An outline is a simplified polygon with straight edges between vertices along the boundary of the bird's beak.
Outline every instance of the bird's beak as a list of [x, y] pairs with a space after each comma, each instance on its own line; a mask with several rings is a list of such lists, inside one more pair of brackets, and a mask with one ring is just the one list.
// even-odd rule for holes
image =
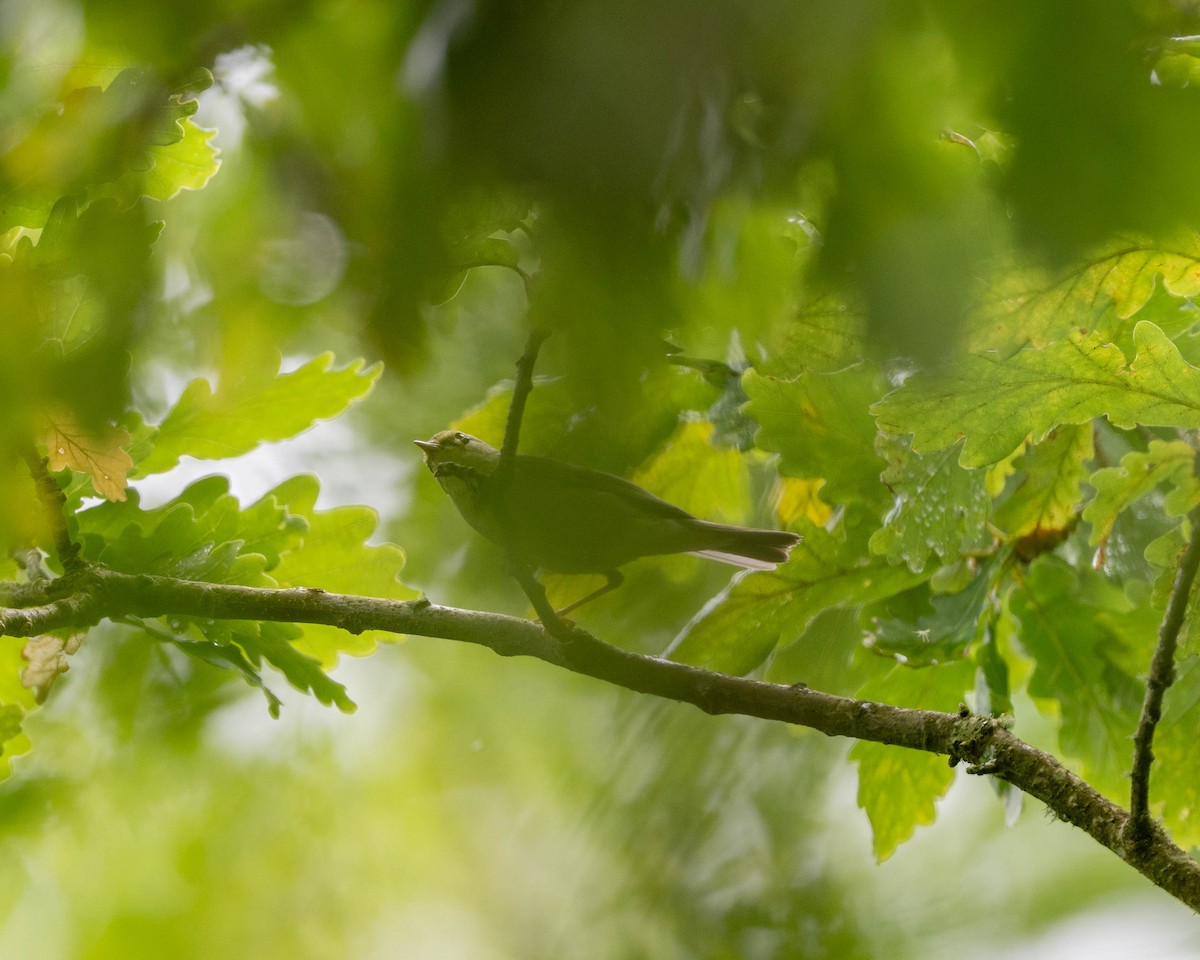
[[431, 453], [438, 448], [438, 444], [431, 441], [414, 440], [413, 443], [423, 450], [426, 453]]

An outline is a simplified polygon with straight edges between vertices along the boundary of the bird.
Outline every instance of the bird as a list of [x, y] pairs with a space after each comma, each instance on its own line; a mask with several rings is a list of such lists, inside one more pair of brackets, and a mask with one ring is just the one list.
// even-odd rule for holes
[[680, 553], [695, 554], [753, 570], [771, 570], [788, 559], [789, 552], [802, 538], [793, 532], [749, 528], [704, 521], [619, 476], [539, 456], [519, 454], [500, 472], [501, 452], [481, 439], [457, 430], [444, 430], [428, 440], [413, 441], [423, 452], [425, 463], [468, 524], [526, 567], [564, 574], [603, 574], [607, 584], [557, 612], [561, 616], [623, 583], [620, 567], [640, 557]]

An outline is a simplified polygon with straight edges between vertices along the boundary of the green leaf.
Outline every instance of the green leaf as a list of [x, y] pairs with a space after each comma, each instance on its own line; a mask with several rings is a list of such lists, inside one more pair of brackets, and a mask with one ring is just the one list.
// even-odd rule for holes
[[860, 361], [867, 355], [866, 321], [861, 308], [852, 307], [839, 297], [823, 296], [803, 306], [792, 320], [779, 325], [771, 353], [791, 370], [802, 369], [814, 372], [832, 373]]
[[[860, 741], [850, 751], [850, 759], [858, 764], [858, 804], [867, 814], [872, 827], [874, 856], [881, 862], [889, 858], [901, 844], [910, 838], [918, 826], [931, 824], [936, 818], [936, 801], [945, 794], [954, 778], [954, 772], [944, 757], [915, 750], [901, 750], [889, 745]], [[899, 666], [866, 684], [857, 696], [861, 699], [874, 700], [911, 708], [947, 711], [955, 711], [972, 683], [974, 672], [971, 663], [961, 662], [953, 665], [915, 669]]]
[[519, 260], [519, 252], [509, 240], [499, 237], [488, 237], [481, 242], [476, 250], [472, 251], [475, 263], [482, 265], [493, 265], [514, 268], [518, 266]]
[[1118, 316], [1125, 318], [1133, 316], [1151, 299], [1160, 278], [1164, 289], [1178, 297], [1193, 297], [1200, 292], [1200, 236], [1189, 230], [1179, 233], [1165, 242], [1156, 242], [1141, 238], [1119, 238], [1113, 242], [1113, 249], [1102, 259], [1096, 260], [1090, 268], [1091, 275], [1100, 278], [1097, 286], [1112, 298]]
[[667, 358], [669, 363], [694, 371], [701, 376], [706, 384], [719, 391], [715, 400], [704, 412], [704, 419], [714, 425], [713, 445], [720, 448], [732, 447], [744, 451], [753, 448], [757, 425], [745, 414], [744, 407], [748, 399], [742, 384], [742, 374], [748, 367], [736, 339], [730, 348], [730, 362], [676, 355]]
[[333, 354], [325, 353], [291, 372], [232, 384], [222, 383], [215, 393], [205, 379], [194, 379], [160, 425], [153, 439], [153, 449], [138, 466], [136, 477], [168, 471], [185, 455], [200, 459], [219, 459], [240, 456], [262, 444], [291, 438], [312, 426], [316, 421], [335, 417], [368, 393], [383, 368], [377, 364], [363, 370], [364, 361], [358, 360], [342, 368], [332, 369]]
[[190, 484], [181, 495], [156, 510], [142, 511], [137, 493], [133, 489], [125, 502], [107, 502], [83, 511], [78, 516], [78, 533], [85, 557], [126, 573], [151, 573], [195, 580], [261, 586], [271, 582], [263, 577], [264, 557], [243, 552], [241, 507], [236, 499], [228, 493], [228, 478], [213, 475]]
[[186, 640], [182, 638], [173, 638], [172, 644], [189, 656], [222, 669], [229, 669], [239, 674], [248, 684], [261, 690], [267, 702], [269, 715], [275, 719], [279, 719], [282, 702], [277, 695], [267, 687], [261, 675], [253, 666], [239, 647], [231, 644], [222, 644], [207, 640]]
[[106, 300], [91, 278], [80, 273], [45, 282], [34, 290], [39, 313], [45, 325], [44, 339], [47, 344], [53, 344], [59, 357], [67, 357], [86, 346], [101, 334], [108, 317]]
[[993, 586], [993, 578], [990, 565], [977, 575], [965, 590], [954, 594], [927, 595], [927, 601], [933, 610], [913, 620], [896, 618], [878, 618], [868, 639], [869, 645], [877, 652], [896, 657], [910, 667], [961, 659], [980, 634], [990, 611], [987, 602]]
[[353, 713], [357, 706], [348, 696], [344, 686], [331, 678], [325, 673], [320, 661], [297, 648], [294, 643], [301, 635], [301, 630], [291, 623], [263, 622], [249, 625], [254, 629], [241, 629], [233, 632], [233, 638], [256, 667], [264, 659], [282, 673], [292, 685], [303, 692], [310, 693], [323, 705], [336, 705], [343, 713]]
[[[398, 580], [405, 554], [396, 545], [367, 545], [379, 522], [374, 509], [350, 505], [322, 512], [314, 509], [320, 485], [311, 475], [290, 478], [244, 510], [228, 491], [228, 478], [213, 475], [192, 483], [179, 497], [154, 510], [142, 511], [135, 491], [126, 502], [99, 505], [80, 512], [77, 530], [86, 556], [128, 573], [156, 573], [200, 581], [261, 586], [311, 586], [331, 591], [393, 599], [412, 599], [418, 594]], [[332, 664], [340, 651], [360, 655], [369, 653], [381, 639], [393, 639], [393, 635], [375, 631], [357, 635], [325, 625], [304, 625], [304, 645], [321, 663]], [[229, 637], [206, 622], [201, 622], [206, 636], [221, 641]]]
[[[746, 195], [723, 194], [705, 207], [705, 230], [695, 236], [710, 245], [711, 251], [700, 251], [698, 242], [684, 241], [681, 257], [692, 260], [683, 271], [695, 273], [688, 286], [688, 314], [695, 330], [738, 330], [748, 343], [754, 343], [789, 317], [796, 305], [796, 279], [803, 267], [796, 241], [789, 236], [791, 210], [781, 205], [751, 202]], [[706, 254], [719, 265], [699, 266]]]
[[28, 752], [33, 747], [23, 728], [24, 717], [38, 707], [34, 691], [25, 687], [21, 680], [22, 671], [29, 665], [22, 657], [24, 642], [19, 638], [7, 637], [0, 647], [0, 780], [7, 778], [11, 771], [11, 758]]
[[164, 145], [176, 143], [183, 138], [183, 123], [199, 109], [196, 100], [183, 100], [183, 92], [205, 87], [190, 83], [182, 90], [170, 93], [160, 86], [152, 72], [145, 68], [136, 67], [123, 70], [104, 91], [103, 100], [113, 118], [137, 124], [145, 143], [149, 145]]
[[265, 500], [243, 511], [237, 499], [228, 493], [228, 477], [208, 476], [189, 485], [180, 496], [154, 510], [142, 511], [136, 490], [124, 502], [106, 503], [82, 511], [78, 516], [78, 532], [84, 556], [128, 573], [151, 573], [207, 582], [240, 584], [252, 586], [273, 586], [275, 582], [264, 573], [270, 562], [277, 562], [280, 551], [297, 543], [305, 521], [288, 515], [281, 507]]
[[1014, 715], [1009, 663], [1001, 650], [996, 634], [994, 617], [989, 617], [985, 623], [981, 638], [975, 649], [975, 658], [978, 668], [975, 691], [975, 708], [977, 712], [993, 716]]
[[[1189, 230], [1163, 243], [1132, 237], [1115, 238], [1108, 246], [1053, 279], [1040, 270], [1022, 270], [1006, 264], [993, 279], [982, 307], [972, 321], [977, 331], [972, 338], [973, 350], [1029, 344], [1040, 346], [1061, 339], [1073, 328], [1092, 331], [1104, 341], [1119, 342], [1127, 334], [1125, 322], [1144, 308], [1155, 294], [1159, 277], [1165, 290], [1175, 297], [1191, 297], [1200, 292], [1200, 239]], [[1189, 327], [1196, 321], [1180, 317], [1180, 323]]]
[[[310, 531], [309, 514], [319, 491], [319, 482], [312, 475], [300, 475], [291, 478], [265, 494], [257, 501], [242, 510], [238, 534], [243, 553], [263, 556], [266, 568], [273, 576], [285, 556], [290, 556], [307, 546], [307, 535]], [[292, 494], [292, 490], [304, 490], [303, 497]], [[307, 512], [300, 510], [305, 504], [308, 508]]]
[[1096, 489], [1096, 495], [1083, 510], [1082, 518], [1093, 526], [1089, 543], [1096, 546], [1106, 541], [1119, 515], [1133, 503], [1161, 486], [1168, 485], [1184, 502], [1179, 502], [1173, 497], [1171, 514], [1178, 516], [1186, 513], [1197, 492], [1197, 482], [1191, 471], [1196, 453], [1186, 442], [1152, 440], [1146, 452], [1134, 451], [1122, 457], [1121, 466], [1104, 468], [1093, 473], [1088, 482]]
[[[398, 580], [405, 561], [404, 551], [392, 544], [373, 546], [367, 543], [378, 525], [378, 514], [371, 508], [360, 506], [344, 506], [325, 511], [313, 510], [318, 485], [312, 477], [291, 478], [262, 499], [285, 507], [289, 515], [301, 515], [307, 522], [302, 548], [287, 551], [269, 571], [279, 586], [306, 586], [364, 596], [399, 600], [415, 598], [420, 594]], [[332, 626], [304, 623], [301, 645], [321, 663], [332, 664], [340, 651], [359, 656], [372, 652], [378, 643], [397, 640], [397, 635], [380, 631], [367, 631], [356, 635]]]
[[[1154, 65], [1154, 74], [1162, 84], [1183, 88], [1194, 87], [1200, 84], [1200, 59], [1194, 50], [1174, 49], [1167, 47]], [[1167, 42], [1174, 46], [1176, 39]]]
[[479, 263], [490, 263], [504, 265], [517, 265], [517, 250], [510, 240], [497, 234], [511, 234], [521, 230], [530, 212], [528, 198], [519, 191], [507, 192], [493, 187], [486, 192], [458, 198], [449, 205], [443, 214], [443, 226], [446, 245], [452, 261], [457, 266], [467, 267]]
[[[871, 669], [864, 668], [860, 654], [863, 644], [863, 632], [860, 622], [860, 612], [855, 606], [826, 609], [812, 620], [808, 628], [792, 643], [781, 647], [764, 667], [763, 678], [773, 682], [789, 684], [801, 682], [815, 689], [838, 695], [851, 696], [871, 674]], [[879, 665], [875, 657], [866, 668], [875, 668]]]
[[157, 432], [157, 428], [145, 422], [140, 412], [131, 410], [125, 412], [117, 422], [117, 427], [123, 430], [129, 435], [130, 439], [125, 449], [136, 465], [142, 462], [150, 453], [153, 449], [153, 438]]
[[879, 481], [883, 465], [875, 451], [876, 428], [867, 409], [882, 392], [882, 380], [878, 373], [861, 364], [833, 373], [806, 373], [788, 382], [749, 371], [743, 383], [750, 400], [747, 411], [762, 427], [755, 441], [761, 449], [781, 453], [780, 470], [789, 475], [827, 480], [822, 495], [836, 504], [859, 502], [885, 509], [888, 502], [887, 491]]
[[[1185, 518], [1151, 541], [1145, 548], [1144, 555], [1147, 562], [1160, 571], [1152, 586], [1148, 603], [1149, 607], [1160, 614], [1165, 611], [1175, 584], [1176, 575], [1181, 555], [1193, 534], [1189, 520]], [[1180, 649], [1191, 655], [1200, 649], [1200, 618], [1197, 614], [1197, 600], [1200, 596], [1200, 577], [1193, 581], [1185, 607], [1186, 615], [1181, 634]], [[1186, 487], [1195, 490], [1195, 479], [1189, 473]]]
[[885, 556], [892, 563], [905, 562], [915, 572], [923, 571], [931, 549], [944, 561], [950, 561], [978, 540], [987, 516], [989, 502], [985, 490], [985, 473], [980, 470], [969, 471], [958, 465], [958, 449], [952, 448], [922, 456], [913, 452], [910, 438], [879, 435], [875, 447], [880, 457], [887, 465], [881, 479], [891, 490], [895, 500], [880, 529], [871, 537], [869, 544], [872, 553]]
[[1200, 752], [1196, 748], [1197, 730], [1200, 726], [1200, 657], [1192, 655], [1177, 666], [1177, 678], [1165, 695], [1163, 716], [1157, 731], [1154, 744], [1155, 761], [1151, 773], [1151, 796], [1161, 807], [1163, 819], [1175, 842], [1188, 850], [1200, 846]]
[[735, 449], [717, 449], [711, 442], [714, 431], [713, 423], [690, 421], [680, 425], [662, 453], [631, 478], [635, 484], [697, 516], [709, 520], [734, 524], [746, 522], [749, 510], [749, 480], [747, 459]]
[[1082, 498], [1082, 482], [1087, 474], [1087, 462], [1093, 457], [1093, 432], [1090, 424], [1058, 427], [1045, 440], [1030, 447], [1015, 463], [1016, 470], [1023, 474], [1012, 492], [996, 511], [995, 522], [1013, 540], [1031, 535], [1042, 536], [1066, 530], [1076, 522], [1076, 509]]
[[1073, 333], [1068, 340], [1002, 357], [996, 354], [972, 355], [943, 374], [915, 376], [874, 406], [880, 429], [893, 434], [914, 433], [914, 447], [919, 453], [942, 449], [967, 436], [960, 461], [966, 467], [986, 466], [1004, 459], [1029, 435], [1037, 443], [1059, 424], [1082, 424], [1103, 415], [1118, 427], [1138, 425], [1200, 427], [1200, 370], [1185, 362], [1176, 347], [1157, 326], [1143, 320], [1135, 327], [1136, 359], [1129, 365], [1119, 349], [1091, 334]]
[[1111, 796], [1118, 796], [1128, 787], [1124, 777], [1130, 762], [1132, 736], [1144, 688], [1135, 671], [1143, 669], [1153, 648], [1155, 623], [1144, 603], [1139, 611], [1120, 588], [1087, 570], [1077, 571], [1059, 559], [1043, 556], [1030, 566], [1028, 574], [1012, 593], [1009, 608], [1020, 624], [1019, 642], [1035, 663], [1027, 689], [1047, 714], [1060, 719], [1060, 743], [1063, 751], [1080, 762], [1084, 776]]
[[184, 190], [198, 190], [204, 187], [220, 167], [219, 152], [210, 142], [216, 132], [202, 129], [190, 120], [183, 120], [182, 124], [183, 134], [180, 139], [169, 144], [152, 146], [148, 152], [154, 166], [142, 173], [130, 173], [115, 186], [118, 194], [134, 197], [140, 195], [161, 201], [170, 200]]
[[[155, 510], [141, 511], [135, 492], [127, 502], [101, 504], [79, 514], [78, 528], [85, 555], [124, 572], [165, 574], [192, 580], [268, 587], [301, 585], [396, 599], [414, 598], [415, 593], [396, 580], [404, 556], [396, 546], [365, 546], [377, 523], [374, 511], [364, 507], [344, 507], [322, 513], [313, 510], [319, 487], [314, 477], [293, 477], [244, 510], [228, 492], [228, 478], [214, 475], [192, 483], [179, 497]], [[165, 616], [162, 627], [145, 624], [153, 635], [170, 640], [190, 655], [236, 670], [252, 685], [263, 689], [273, 713], [277, 705], [256, 671], [261, 659], [273, 664], [296, 687], [346, 711], [354, 709], [342, 686], [325, 675], [323, 664], [333, 664], [339, 651], [367, 653], [385, 633], [355, 635], [324, 625], [297, 625]]]
[[672, 659], [727, 673], [743, 675], [761, 664], [776, 647], [796, 639], [820, 611], [841, 605], [858, 605], [902, 592], [928, 578], [905, 567], [860, 563], [856, 550], [843, 548], [844, 540], [802, 517], [792, 527], [805, 538], [792, 550], [789, 562], [770, 572], [759, 572], [741, 576], [680, 633], [672, 646]]
[[64, 196], [51, 209], [36, 246], [25, 236], [17, 243], [12, 261], [2, 270], [6, 301], [13, 318], [20, 316], [20, 328], [40, 338], [40, 347], [17, 338], [9, 345], [10, 363], [19, 356], [20, 368], [3, 371], [9, 381], [24, 375], [41, 384], [38, 403], [45, 403], [48, 389], [57, 402], [74, 409], [89, 426], [116, 414], [126, 403], [128, 337], [132, 334], [131, 293], [151, 281], [148, 266], [151, 248], [161, 229], [161, 223], [148, 222], [142, 206], [122, 207], [114, 201], [96, 202], [79, 209], [74, 198]]
[[1174, 342], [1188, 362], [1193, 364], [1197, 349], [1195, 331], [1200, 319], [1200, 314], [1192, 300], [1179, 298], [1160, 288], [1132, 317], [1117, 317], [1114, 310], [1113, 315], [1116, 319], [1096, 326], [1095, 331], [1103, 337], [1117, 344], [1128, 357], [1136, 350], [1134, 332], [1138, 323], [1144, 320], [1155, 324]]
[[212, 81], [196, 71], [173, 91], [163, 86], [149, 69], [131, 68], [120, 72], [105, 89], [87, 87], [67, 91], [58, 104], [35, 121], [31, 118], [17, 125], [21, 134], [6, 152], [7, 168], [18, 175], [0, 186], [0, 230], [13, 225], [41, 228], [56, 201], [68, 195], [90, 201], [118, 194], [129, 200], [136, 196], [118, 185], [140, 181], [140, 174], [150, 169], [160, 156], [168, 163], [190, 159], [191, 146], [179, 151], [171, 149], [187, 139], [187, 128], [198, 104], [184, 98]]
[[11, 772], [11, 758], [27, 753], [33, 747], [23, 728], [26, 711], [19, 705], [12, 703], [1, 703], [0, 708], [0, 781], [7, 778]]
[[155, 622], [131, 618], [131, 622], [137, 623], [149, 636], [172, 645], [188, 656], [217, 668], [236, 672], [250, 685], [261, 690], [267, 701], [269, 714], [273, 718], [279, 718], [282, 701], [266, 686], [260, 673], [248, 659], [241, 648], [230, 642], [219, 642], [204, 638], [197, 623], [184, 624], [185, 633], [166, 629]]

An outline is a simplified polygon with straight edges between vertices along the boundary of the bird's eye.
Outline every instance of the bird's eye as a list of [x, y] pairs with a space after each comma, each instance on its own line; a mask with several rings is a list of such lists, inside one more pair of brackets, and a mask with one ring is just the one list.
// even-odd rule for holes
[[465, 445], [468, 443], [469, 439], [467, 435], [461, 432], [456, 432], [453, 437], [454, 442], [460, 445]]

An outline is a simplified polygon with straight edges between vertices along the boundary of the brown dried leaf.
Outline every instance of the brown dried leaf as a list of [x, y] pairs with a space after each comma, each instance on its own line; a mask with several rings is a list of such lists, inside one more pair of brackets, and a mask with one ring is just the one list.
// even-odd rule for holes
[[127, 475], [134, 465], [130, 456], [122, 447], [130, 441], [130, 435], [123, 430], [103, 424], [97, 429], [82, 425], [72, 411], [62, 409], [48, 417], [48, 423], [42, 439], [48, 451], [50, 470], [57, 471], [67, 468], [91, 475], [93, 487], [97, 494], [113, 501], [126, 500]]
[[42, 635], [29, 640], [21, 651], [21, 657], [30, 664], [20, 672], [20, 681], [23, 686], [35, 691], [37, 702], [43, 703], [57, 677], [69, 669], [68, 656], [75, 653], [81, 645], [83, 634], [74, 634], [66, 638], [50, 635]]

